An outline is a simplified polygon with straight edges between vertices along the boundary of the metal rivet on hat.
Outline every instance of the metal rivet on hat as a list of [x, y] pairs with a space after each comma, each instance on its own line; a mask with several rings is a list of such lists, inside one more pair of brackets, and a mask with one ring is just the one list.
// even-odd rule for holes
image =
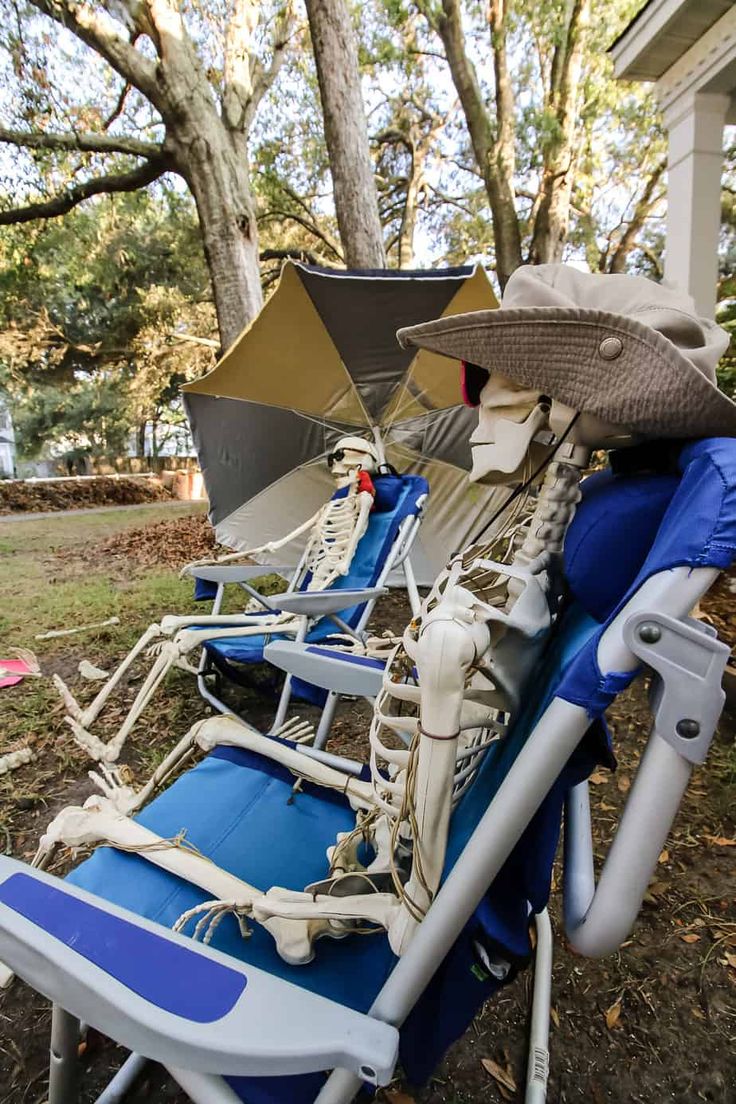
[[618, 337], [607, 337], [602, 340], [599, 347], [599, 354], [605, 359], [612, 360], [618, 357], [621, 353], [623, 349], [623, 343]]

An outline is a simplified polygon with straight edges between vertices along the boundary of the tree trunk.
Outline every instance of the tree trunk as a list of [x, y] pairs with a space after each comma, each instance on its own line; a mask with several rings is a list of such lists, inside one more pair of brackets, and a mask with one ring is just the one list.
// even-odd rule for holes
[[[212, 74], [187, 29], [179, 0], [126, 0], [116, 3], [86, 4], [73, 0], [30, 0], [33, 7], [71, 32], [106, 61], [114, 72], [144, 97], [160, 116], [166, 131], [163, 144], [104, 133], [55, 135], [42, 132], [24, 134], [1, 128], [0, 140], [31, 148], [68, 149], [99, 153], [121, 153], [144, 159], [143, 164], [128, 172], [99, 176], [64, 191], [53, 200], [1, 213], [6, 224], [62, 214], [93, 195], [136, 190], [171, 170], [179, 173], [190, 187], [196, 203], [223, 349], [228, 347], [262, 307], [255, 203], [248, 174], [247, 135], [258, 107], [282, 66], [295, 15], [288, 0], [272, 21], [269, 65], [264, 65], [258, 57], [257, 31], [261, 14], [260, 0], [232, 0], [224, 17], [224, 63], [222, 72]], [[156, 55], [136, 47], [141, 39], [148, 40]], [[199, 27], [197, 41], [207, 34]]]
[[577, 141], [577, 118], [583, 55], [583, 37], [589, 21], [590, 0], [572, 0], [569, 16], [563, 40], [556, 48], [553, 60], [548, 106], [547, 110], [555, 117], [552, 135], [543, 149], [543, 168], [540, 200], [537, 206], [529, 258], [531, 264], [560, 263], [568, 233], [572, 187], [578, 154]]
[[383, 268], [386, 262], [373, 165], [370, 154], [367, 125], [361, 91], [357, 45], [349, 11], [344, 0], [305, 0], [321, 96], [325, 134], [333, 183], [336, 214], [346, 262], [351, 268]]
[[254, 201], [249, 182], [246, 141], [242, 134], [227, 129], [216, 110], [206, 87], [191, 88], [191, 80], [187, 98], [180, 101], [181, 109], [175, 123], [170, 123], [167, 135], [177, 167], [186, 180], [195, 199], [206, 259], [211, 279], [222, 351], [226, 350], [260, 311], [263, 301], [260, 278], [257, 227]]
[[222, 351], [226, 350], [261, 309], [263, 302], [259, 265], [258, 240], [255, 206], [248, 179], [247, 163], [236, 156], [231, 138], [220, 125], [219, 135], [215, 124], [194, 133], [186, 143], [186, 163], [181, 166], [195, 199], [206, 258], [212, 285]]
[[437, 19], [436, 28], [442, 40], [453, 81], [461, 103], [476, 161], [482, 176], [491, 209], [497, 276], [502, 289], [512, 272], [522, 263], [521, 239], [514, 197], [515, 144], [513, 106], [513, 97], [506, 61], [505, 32], [505, 8], [498, 0], [494, 0], [489, 9], [496, 84], [496, 108], [497, 122], [495, 135], [474, 65], [467, 52], [459, 0], [442, 0], [443, 14]]

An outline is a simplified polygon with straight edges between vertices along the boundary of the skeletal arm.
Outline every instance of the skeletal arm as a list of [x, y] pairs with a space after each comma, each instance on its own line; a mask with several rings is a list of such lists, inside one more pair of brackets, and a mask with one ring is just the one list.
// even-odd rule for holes
[[300, 536], [318, 523], [325, 508], [323, 505], [316, 513], [295, 529], [276, 541], [267, 542], [259, 546], [239, 552], [232, 553], [218, 557], [205, 558], [191, 562], [184, 567], [180, 573], [181, 577], [188, 575], [193, 568], [235, 562], [263, 552], [275, 552]]

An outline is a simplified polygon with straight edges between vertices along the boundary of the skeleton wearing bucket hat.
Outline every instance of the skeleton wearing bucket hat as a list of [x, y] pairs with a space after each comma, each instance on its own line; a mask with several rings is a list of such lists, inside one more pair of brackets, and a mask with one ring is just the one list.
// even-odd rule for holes
[[[342, 790], [356, 809], [356, 829], [335, 841], [324, 880], [297, 892], [276, 887], [264, 893], [161, 839], [119, 813], [111, 799], [92, 799], [85, 809], [65, 810], [52, 825], [44, 845], [104, 842], [136, 851], [212, 893], [214, 899], [180, 917], [181, 929], [195, 920], [195, 934], [210, 935], [224, 914], [235, 913], [242, 925], [253, 919], [273, 934], [279, 953], [292, 964], [310, 961], [318, 937], [341, 938], [369, 923], [387, 931], [392, 949], [401, 955], [429, 909], [442, 877], [451, 811], [472, 780], [487, 748], [502, 737], [516, 713], [559, 608], [562, 545], [579, 497], [578, 483], [593, 449], [624, 448], [654, 439], [736, 435], [736, 406], [716, 389], [715, 366], [728, 338], [714, 323], [698, 319], [688, 298], [638, 277], [586, 275], [559, 265], [519, 269], [508, 282], [501, 309], [437, 320], [398, 332], [403, 346], [419, 346], [462, 362], [465, 399], [479, 410], [478, 426], [471, 438], [474, 479], [509, 484], [505, 515], [485, 522], [491, 534], [450, 559], [388, 664], [371, 726], [371, 777], [369, 782], [300, 755], [222, 717], [197, 724], [173, 753], [225, 744], [256, 750], [312, 782]], [[536, 500], [525, 513], [519, 508], [529, 490], [541, 483]], [[132, 811], [151, 791], [149, 787], [127, 807]], [[363, 866], [366, 842], [373, 857]]]
[[[304, 619], [289, 613], [263, 613], [263, 607], [252, 600], [252, 607], [246, 608], [245, 615], [169, 615], [148, 628], [88, 706], [82, 709], [60, 676], [54, 674], [54, 682], [67, 710], [67, 720], [77, 744], [100, 764], [115, 764], [128, 736], [158, 688], [174, 667], [196, 674], [198, 670], [187, 661], [189, 654], [208, 640], [259, 635], [267, 631], [296, 636]], [[366, 531], [375, 493], [371, 476], [378, 467], [378, 454], [374, 445], [361, 437], [349, 436], [340, 439], [326, 458], [335, 486], [335, 493], [314, 515], [280, 539], [254, 548], [213, 559], [199, 560], [183, 569], [182, 576], [188, 574], [190, 568], [207, 565], [231, 564], [257, 554], [275, 552], [306, 533], [308, 538], [303, 563], [309, 580], [305, 590], [315, 592], [327, 590], [337, 578], [348, 573], [358, 545]], [[137, 659], [144, 651], [154, 656], [154, 662], [119, 729], [107, 742], [90, 731], [115, 689]], [[289, 728], [289, 734], [293, 736], [298, 732]]]

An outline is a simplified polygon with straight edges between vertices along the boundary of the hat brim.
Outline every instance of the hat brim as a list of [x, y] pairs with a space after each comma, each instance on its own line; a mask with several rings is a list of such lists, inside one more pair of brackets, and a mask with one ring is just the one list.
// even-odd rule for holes
[[603, 311], [577, 308], [537, 307], [489, 310], [451, 316], [399, 330], [396, 337], [404, 348], [423, 348], [503, 375], [528, 388], [533, 388], [573, 408], [648, 436], [693, 438], [711, 436], [736, 436], [736, 405], [712, 383], [664, 335], [633, 318]]

